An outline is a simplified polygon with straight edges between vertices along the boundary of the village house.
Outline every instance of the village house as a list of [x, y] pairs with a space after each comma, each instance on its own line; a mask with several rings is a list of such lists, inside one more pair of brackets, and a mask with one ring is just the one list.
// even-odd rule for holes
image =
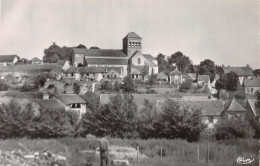
[[74, 48], [74, 54], [72, 60], [73, 67], [77, 67], [80, 63], [82, 64], [85, 60], [89, 67], [119, 67], [123, 77], [127, 76], [131, 72], [131, 68], [135, 68], [135, 71], [140, 70], [133, 76], [138, 79], [139, 79], [143, 69], [144, 68], [148, 67], [148, 71], [147, 75], [154, 74], [158, 73], [158, 67], [157, 62], [155, 58], [149, 54], [142, 54], [142, 38], [135, 33], [130, 31], [123, 39], [123, 49], [94, 49], [78, 48]]
[[35, 57], [31, 59], [32, 64], [43, 64], [43, 61], [38, 58], [39, 57]]
[[226, 101], [225, 106], [224, 115], [225, 115], [229, 118], [227, 119], [236, 118], [241, 118], [243, 120], [245, 119], [247, 111], [245, 108], [234, 99], [230, 100], [232, 101]]
[[161, 72], [157, 74], [157, 80], [160, 84], [163, 83], [168, 83], [169, 82], [169, 78], [168, 75], [165, 75], [167, 74], [163, 71], [161, 71]]
[[99, 80], [103, 79], [104, 74], [107, 73], [106, 68], [102, 67], [71, 67], [65, 71], [63, 75], [64, 79], [73, 79], [77, 81], [85, 80], [90, 81], [101, 81]]
[[65, 109], [68, 110], [72, 111], [78, 114], [80, 118], [81, 116], [82, 118], [82, 115], [86, 113], [86, 103], [82, 98], [81, 99], [79, 95], [73, 94], [68, 95], [66, 94], [61, 94], [59, 95], [55, 95], [53, 99], [56, 100], [62, 104], [63, 104], [65, 105]]
[[0, 66], [2, 66], [13, 65], [19, 61], [19, 57], [16, 55], [0, 55]]
[[123, 77], [123, 72], [121, 67], [105, 67], [105, 68], [107, 72], [108, 73], [103, 73], [103, 78], [112, 79], [122, 79]]
[[43, 111], [41, 110], [50, 110], [55, 111], [59, 109], [65, 109], [65, 105], [62, 103], [58, 101], [53, 99], [49, 99], [49, 97], [44, 97], [43, 99], [39, 99], [35, 100], [32, 104], [32, 109], [36, 112], [37, 112], [36, 114], [40, 113], [41, 112]]
[[66, 60], [58, 60], [56, 64], [58, 64], [56, 65], [62, 68], [62, 70], [66, 70], [70, 68], [71, 66], [70, 67], [70, 62]]
[[243, 85], [245, 89], [245, 93], [255, 94], [257, 91], [260, 91], [260, 78], [256, 78], [254, 77], [251, 79], [244, 79], [244, 81]]
[[232, 71], [236, 73], [238, 75], [239, 79], [240, 86], [241, 85], [243, 84], [243, 80], [246, 79], [252, 79], [254, 76], [253, 71], [249, 65], [248, 65], [244, 67], [229, 67], [231, 66], [225, 67], [223, 65], [223, 70], [225, 75], [230, 72]]
[[170, 84], [178, 85], [181, 84], [183, 79], [182, 78], [182, 73], [176, 68], [171, 72], [169, 74], [170, 80]]

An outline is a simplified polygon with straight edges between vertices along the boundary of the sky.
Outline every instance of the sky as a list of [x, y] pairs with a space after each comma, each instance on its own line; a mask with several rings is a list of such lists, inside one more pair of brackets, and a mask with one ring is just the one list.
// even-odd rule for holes
[[75, 46], [82, 44], [88, 47], [95, 46], [105, 49], [122, 49], [122, 39], [126, 36], [128, 32], [134, 32], [142, 37], [142, 52], [156, 56], [160, 53], [168, 56], [180, 50], [185, 55], [190, 57], [194, 64], [198, 64], [205, 59], [210, 59], [218, 65], [245, 66], [248, 64], [253, 68], [260, 68], [259, 29], [259, 0], [0, 0], [1, 7], [0, 22], [0, 55], [12, 54], [16, 54], [20, 57], [30, 59], [34, 57], [42, 58], [44, 49], [48, 48], [53, 42], [60, 46]]

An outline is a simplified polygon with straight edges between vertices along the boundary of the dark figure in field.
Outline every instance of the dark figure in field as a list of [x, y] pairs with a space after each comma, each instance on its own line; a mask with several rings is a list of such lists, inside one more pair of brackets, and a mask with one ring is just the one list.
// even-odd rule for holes
[[101, 162], [100, 166], [107, 166], [111, 165], [108, 163], [110, 162], [109, 159], [109, 152], [108, 148], [109, 144], [107, 139], [106, 138], [105, 136], [103, 139], [102, 137], [99, 141], [100, 153]]

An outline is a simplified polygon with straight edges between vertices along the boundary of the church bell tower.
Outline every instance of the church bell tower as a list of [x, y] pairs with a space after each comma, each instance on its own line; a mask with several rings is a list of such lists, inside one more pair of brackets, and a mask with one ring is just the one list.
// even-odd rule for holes
[[136, 51], [141, 51], [142, 49], [142, 38], [139, 36], [134, 32], [129, 32], [123, 39], [123, 50], [129, 59]]

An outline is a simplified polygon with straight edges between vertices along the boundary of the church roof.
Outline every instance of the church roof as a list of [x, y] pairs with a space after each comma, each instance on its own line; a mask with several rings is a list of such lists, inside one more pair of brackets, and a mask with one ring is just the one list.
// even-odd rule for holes
[[87, 57], [127, 57], [127, 56], [123, 51], [123, 50], [106, 49], [89, 49], [77, 48], [73, 48], [74, 50], [74, 54], [83, 54]]
[[124, 38], [124, 39], [127, 38], [132, 38], [143, 39], [134, 32], [129, 32]]
[[86, 58], [87, 60], [87, 64], [90, 65], [128, 65], [128, 60], [126, 59], [121, 59], [117, 58], [119, 59], [103, 58]]

